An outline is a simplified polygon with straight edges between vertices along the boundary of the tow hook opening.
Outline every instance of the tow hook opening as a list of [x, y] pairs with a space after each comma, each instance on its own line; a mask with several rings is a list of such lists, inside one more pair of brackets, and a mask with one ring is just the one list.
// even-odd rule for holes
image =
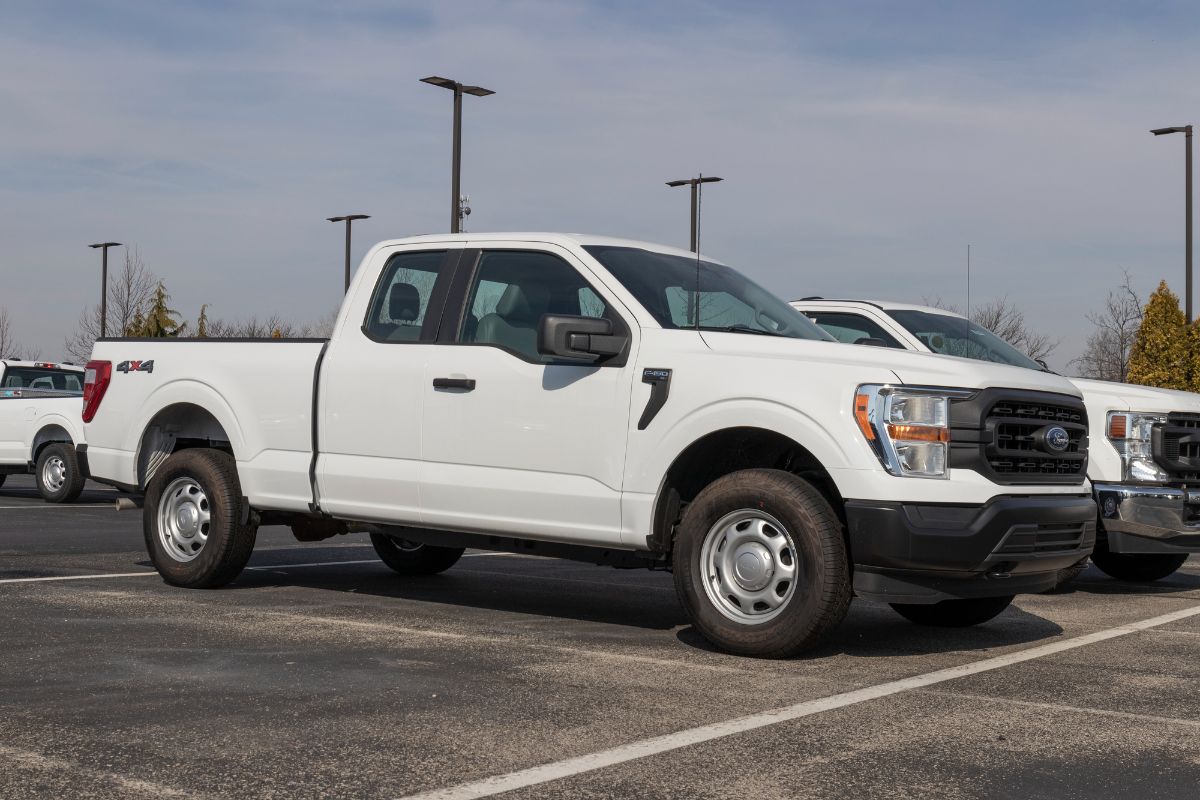
[[1016, 566], [1016, 562], [1001, 562], [990, 569], [987, 573], [987, 577], [992, 578], [1011, 578], [1011, 572]]

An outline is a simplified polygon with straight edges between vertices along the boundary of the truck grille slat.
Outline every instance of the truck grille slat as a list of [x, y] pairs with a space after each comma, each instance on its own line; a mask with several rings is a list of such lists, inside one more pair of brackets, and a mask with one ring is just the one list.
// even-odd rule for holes
[[1193, 481], [1200, 480], [1200, 414], [1171, 413], [1167, 417], [1166, 423], [1160, 423], [1153, 426], [1151, 435], [1152, 455], [1155, 462], [1176, 481]]

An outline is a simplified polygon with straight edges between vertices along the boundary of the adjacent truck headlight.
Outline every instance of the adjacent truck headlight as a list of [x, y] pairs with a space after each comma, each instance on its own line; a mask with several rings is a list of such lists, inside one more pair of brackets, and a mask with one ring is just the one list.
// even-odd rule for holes
[[858, 426], [885, 468], [895, 476], [944, 479], [949, 476], [948, 453], [950, 436], [949, 423], [949, 397], [969, 394], [965, 392], [872, 385], [859, 386], [855, 396], [854, 415]]
[[1152, 426], [1167, 422], [1166, 415], [1134, 412], [1109, 412], [1107, 418], [1107, 438], [1122, 458], [1124, 480], [1142, 482], [1166, 482], [1170, 477], [1153, 461], [1152, 446]]

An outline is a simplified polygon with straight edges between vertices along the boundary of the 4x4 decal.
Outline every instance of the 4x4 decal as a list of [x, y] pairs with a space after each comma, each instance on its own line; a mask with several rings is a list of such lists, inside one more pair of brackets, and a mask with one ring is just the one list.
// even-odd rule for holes
[[154, 360], [146, 361], [123, 361], [116, 366], [115, 370], [122, 373], [126, 373], [142, 371], [143, 372], [152, 373], [154, 368]]

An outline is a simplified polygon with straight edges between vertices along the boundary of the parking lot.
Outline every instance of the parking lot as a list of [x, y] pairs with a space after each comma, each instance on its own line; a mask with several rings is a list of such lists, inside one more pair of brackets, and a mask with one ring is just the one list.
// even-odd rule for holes
[[379, 562], [364, 535], [301, 546], [284, 527], [261, 529], [250, 569], [228, 590], [190, 591], [168, 587], [152, 572], [143, 549], [140, 512], [114, 512], [112, 491], [91, 486], [74, 506], [46, 506], [23, 476], [0, 488], [0, 797], [411, 797], [713, 797], [1196, 797], [1200, 779], [1200, 560], [1149, 588], [1121, 584], [1090, 568], [1070, 592], [1024, 597], [994, 622], [971, 630], [918, 629], [883, 606], [859, 601], [827, 647], [803, 659], [763, 662], [716, 653], [687, 625], [667, 574], [623, 571], [531, 557], [472, 552], [443, 576], [403, 580]]

